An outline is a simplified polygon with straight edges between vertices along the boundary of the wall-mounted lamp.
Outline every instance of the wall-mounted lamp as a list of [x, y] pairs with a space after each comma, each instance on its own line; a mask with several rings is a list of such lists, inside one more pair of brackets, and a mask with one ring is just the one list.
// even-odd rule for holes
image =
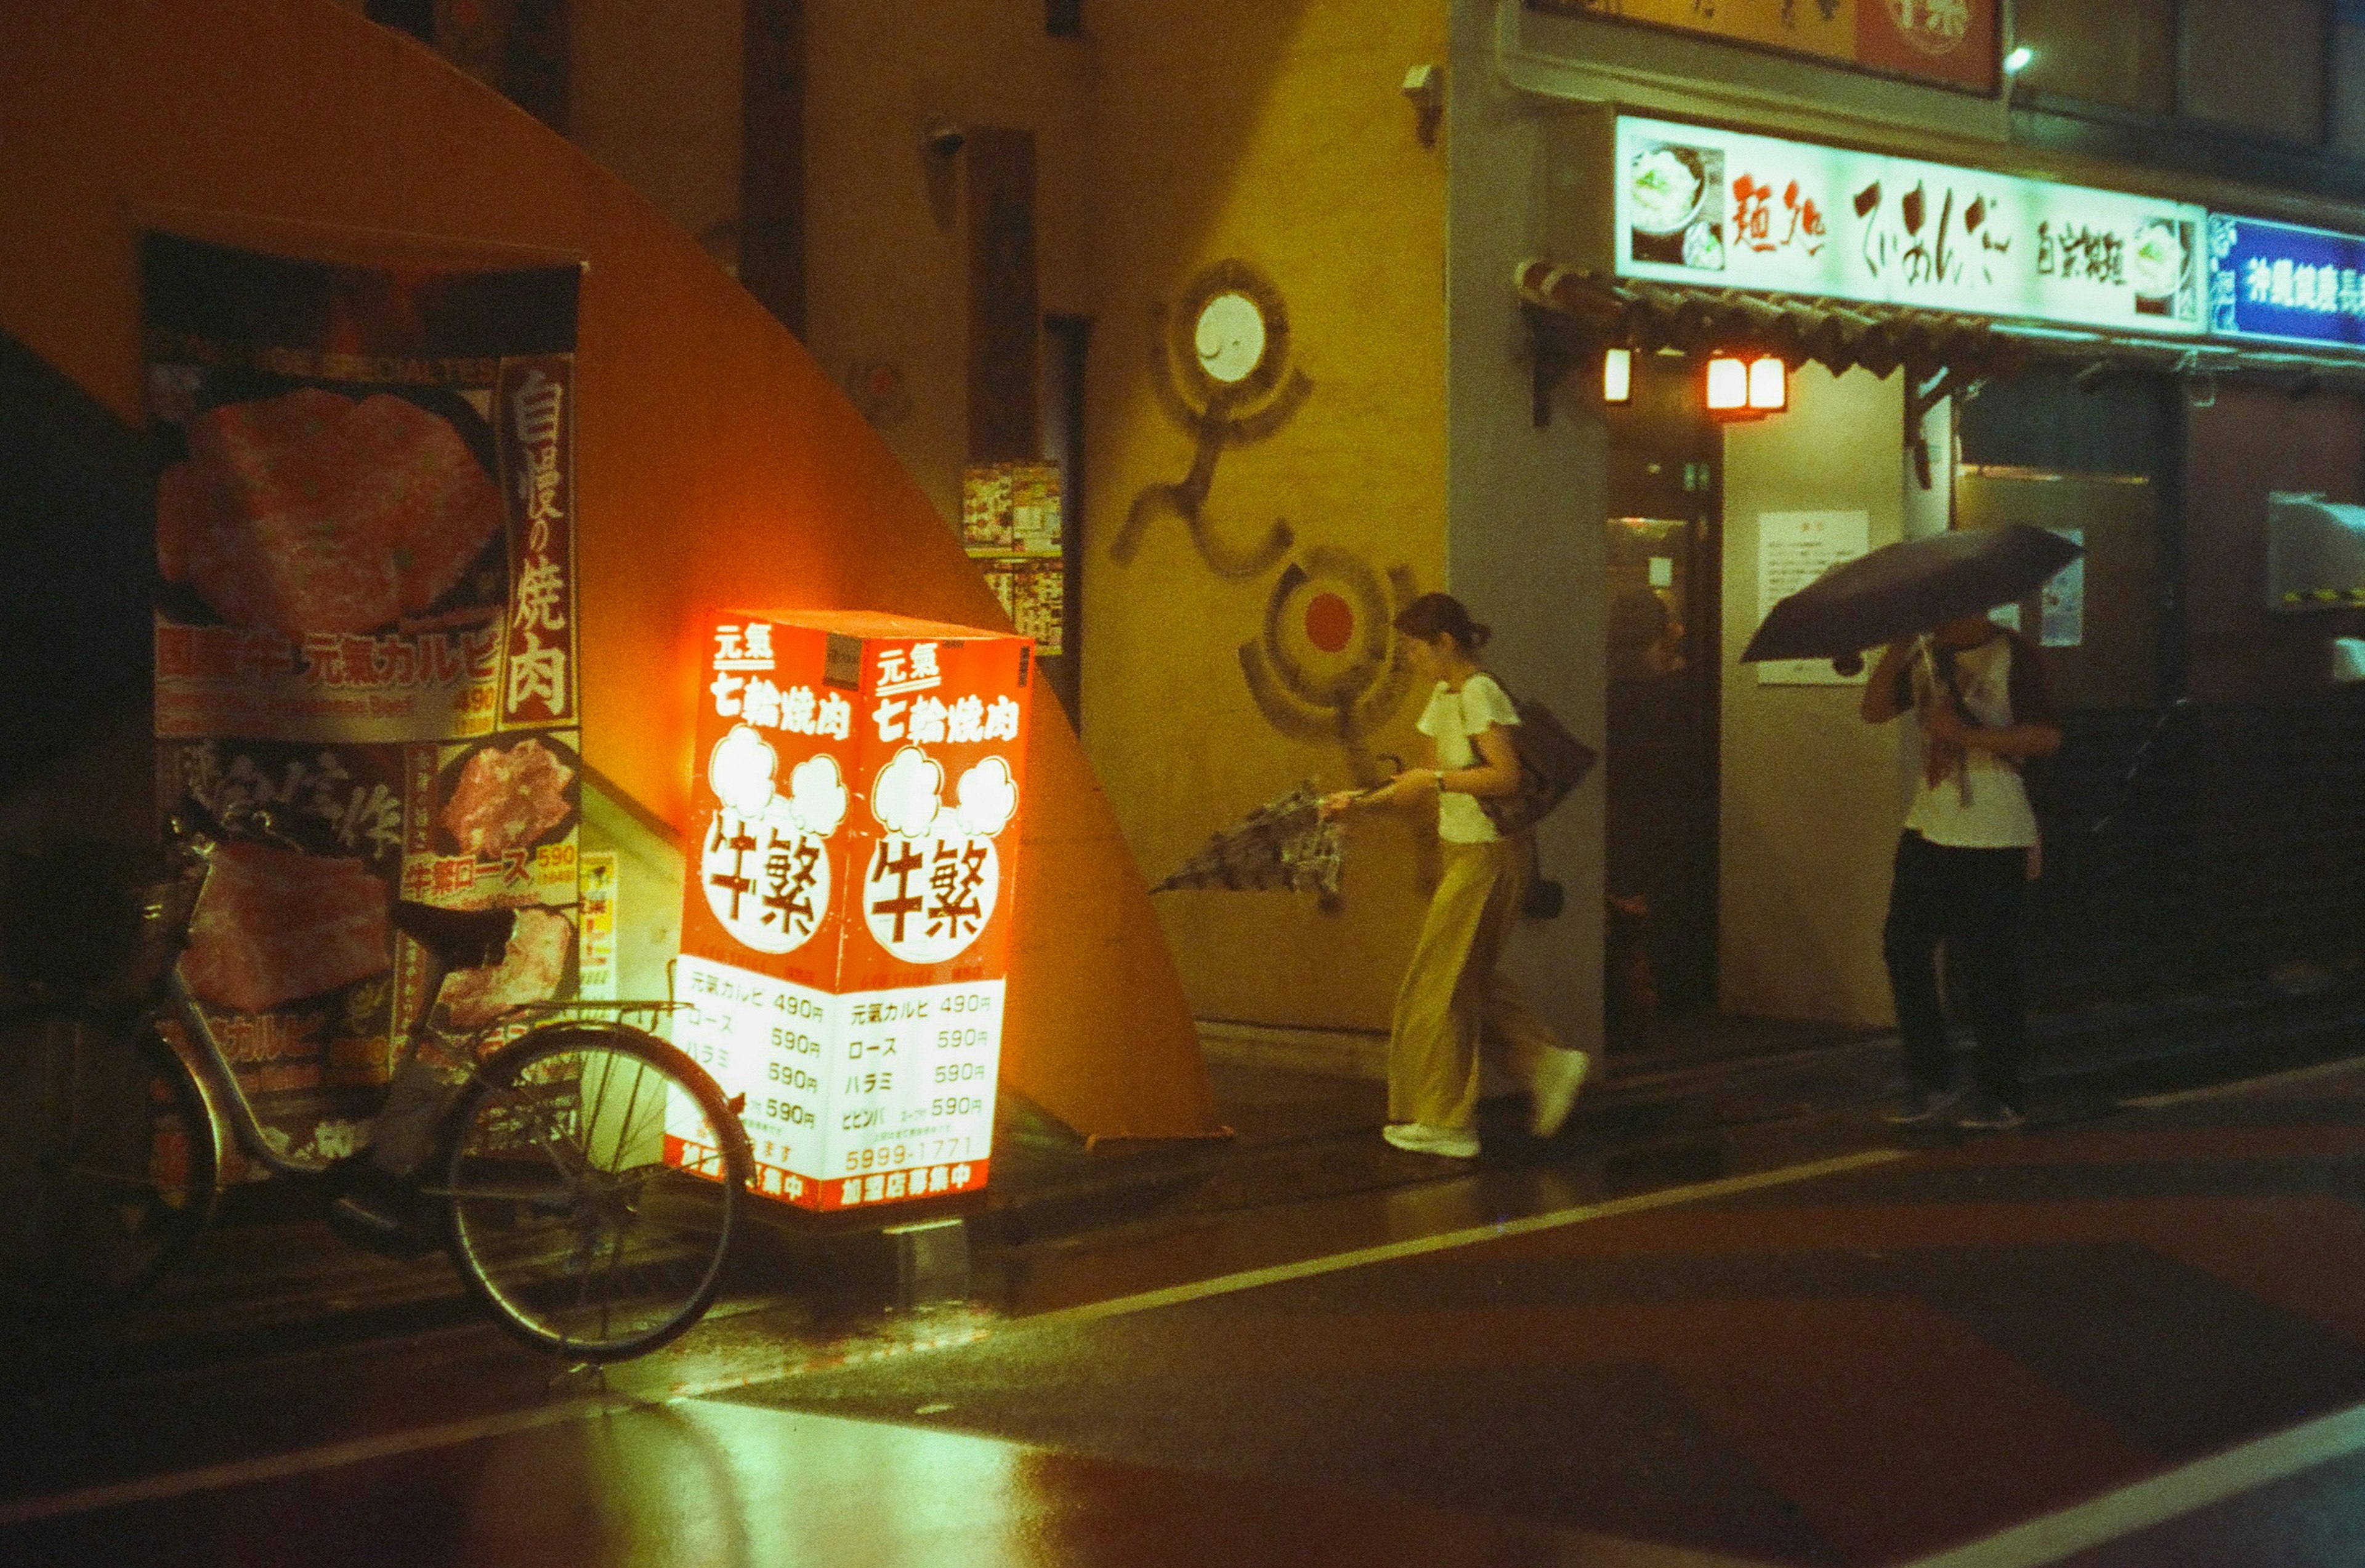
[[933, 157], [948, 160], [959, 153], [967, 141], [967, 129], [961, 123], [946, 116], [933, 116], [925, 121], [921, 129], [921, 141], [924, 151]]
[[2008, 75], [2016, 75], [2029, 67], [2034, 62], [2034, 51], [2027, 46], [2022, 45], [2014, 48], [2006, 54], [2002, 62], [2002, 70]]
[[1608, 404], [1621, 405], [1631, 402], [1632, 390], [1632, 352], [1627, 347], [1610, 347], [1604, 352], [1602, 383], [1603, 401]]
[[1726, 420], [1746, 420], [1785, 410], [1788, 405], [1788, 366], [1778, 355], [1763, 355], [1746, 360], [1732, 354], [1717, 354], [1708, 360], [1704, 386], [1704, 404], [1710, 414]]
[[1417, 136], [1423, 147], [1434, 146], [1444, 106], [1444, 72], [1439, 64], [1424, 63], [1408, 68], [1399, 90], [1415, 109]]

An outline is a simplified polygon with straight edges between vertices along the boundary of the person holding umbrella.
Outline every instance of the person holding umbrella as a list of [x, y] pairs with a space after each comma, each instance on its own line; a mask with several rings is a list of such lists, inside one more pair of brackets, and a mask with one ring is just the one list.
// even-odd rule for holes
[[1481, 1036], [1492, 1035], [1508, 1046], [1509, 1070], [1531, 1092], [1531, 1132], [1549, 1138], [1564, 1123], [1591, 1064], [1586, 1053], [1565, 1047], [1524, 1005], [1496, 964], [1519, 913], [1535, 861], [1531, 833], [1504, 837], [1480, 802], [1519, 793], [1521, 769], [1508, 730], [1521, 721], [1509, 697], [1476, 661], [1491, 633], [1449, 594], [1429, 593], [1411, 600], [1393, 622], [1437, 680], [1417, 728], [1433, 743], [1433, 766], [1408, 769], [1377, 790], [1330, 793], [1319, 807], [1325, 821], [1381, 809], [1435, 806], [1445, 866], [1394, 1008], [1388, 1063], [1389, 1120], [1382, 1134], [1395, 1147], [1461, 1159], [1476, 1156]]
[[1896, 1125], [1926, 1125], [1945, 1117], [1957, 1100], [1937, 976], [1937, 952], [1943, 940], [1962, 965], [1977, 1046], [1978, 1098], [1954, 1120], [1964, 1127], [2001, 1129], [2020, 1126], [2026, 1113], [2021, 1072], [2028, 1036], [2020, 970], [2019, 923], [2025, 885], [2040, 871], [2041, 837], [2021, 772], [2024, 761], [2057, 751], [2064, 736], [2045, 690], [2036, 646], [1976, 612], [1947, 618], [1930, 634], [1890, 641], [1867, 682], [1860, 707], [1865, 722], [1882, 724], [1910, 710], [1918, 716], [1922, 756], [1897, 850], [1883, 946], [1909, 1077], [1907, 1099], [1886, 1118]]
[[2047, 529], [2015, 523], [2001, 528], [1955, 530], [1892, 543], [1836, 566], [1773, 606], [1741, 655], [1743, 661], [1829, 658], [1843, 676], [1863, 672], [1862, 649], [1888, 644], [1860, 703], [1865, 721], [1881, 724], [1911, 709], [1920, 716], [1922, 750], [1916, 785], [1896, 855], [1883, 944], [1909, 1073], [1908, 1099], [1889, 1117], [1900, 1125], [1928, 1124], [1948, 1114], [1956, 1099], [1936, 974], [1938, 944], [1953, 937], [1973, 1009], [1981, 1101], [1956, 1119], [1964, 1126], [2000, 1128], [2019, 1126], [2025, 1113], [2020, 1072], [2027, 1035], [2018, 954], [2019, 913], [2026, 884], [2039, 870], [2039, 832], [2020, 772], [2025, 760], [2057, 750], [2063, 735], [2045, 690], [2035, 646], [1987, 620], [1989, 610], [2027, 599], [2083, 552], [2076, 542]]

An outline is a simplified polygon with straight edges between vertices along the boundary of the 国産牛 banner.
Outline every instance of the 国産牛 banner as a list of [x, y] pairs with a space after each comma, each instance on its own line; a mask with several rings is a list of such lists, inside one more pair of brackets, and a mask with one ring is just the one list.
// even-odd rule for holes
[[1999, 0], [1527, 0], [1531, 9], [1600, 17], [1679, 31], [1795, 54], [1856, 68], [1990, 94], [1998, 87], [2000, 58]]
[[2201, 258], [2202, 209], [2168, 200], [1635, 117], [1618, 120], [1615, 212], [1616, 271], [1623, 276], [1712, 287], [1764, 290], [2092, 328], [2191, 336], [2204, 330]]
[[577, 266], [461, 270], [294, 260], [153, 231], [142, 239], [147, 399], [163, 455], [156, 501], [155, 713], [161, 806], [193, 796], [233, 829], [194, 917], [185, 972], [245, 1081], [297, 1150], [334, 1154], [390, 1065], [395, 1026], [421, 1002], [421, 955], [390, 921], [395, 899], [519, 910], [516, 932], [500, 963], [449, 975], [439, 993], [455, 1025], [484, 1024], [512, 1003], [565, 995], [576, 979], [579, 761], [574, 560], [573, 379]]

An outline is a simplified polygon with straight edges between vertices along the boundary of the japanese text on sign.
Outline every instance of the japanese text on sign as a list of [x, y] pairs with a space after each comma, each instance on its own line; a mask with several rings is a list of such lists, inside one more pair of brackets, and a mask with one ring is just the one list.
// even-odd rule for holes
[[2365, 344], [2365, 238], [2247, 218], [2214, 213], [2209, 221], [2210, 330], [2227, 337]]
[[2203, 217], [2199, 208], [2164, 200], [1624, 116], [1618, 127], [1617, 269], [1620, 275], [2174, 334], [2197, 334], [2203, 328], [2198, 260]]

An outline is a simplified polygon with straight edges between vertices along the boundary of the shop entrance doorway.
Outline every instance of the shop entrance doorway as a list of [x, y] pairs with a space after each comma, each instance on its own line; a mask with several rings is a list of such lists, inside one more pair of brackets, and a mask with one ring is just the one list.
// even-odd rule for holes
[[1688, 361], [1637, 354], [1631, 402], [1608, 409], [1609, 431], [1607, 562], [1606, 868], [1612, 934], [1611, 1014], [1630, 1046], [1647, 1043], [1620, 991], [1638, 983], [1623, 944], [1638, 936], [1663, 1017], [1708, 1012], [1717, 1003], [1721, 507], [1721, 435], [1701, 411]]

